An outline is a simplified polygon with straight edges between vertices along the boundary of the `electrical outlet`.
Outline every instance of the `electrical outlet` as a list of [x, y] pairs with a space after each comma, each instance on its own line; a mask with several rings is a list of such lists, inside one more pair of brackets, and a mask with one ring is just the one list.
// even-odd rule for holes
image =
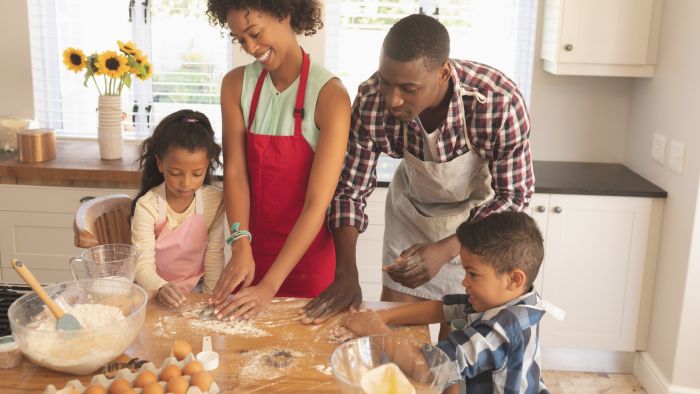
[[684, 158], [684, 153], [685, 147], [683, 143], [673, 140], [671, 140], [669, 152], [668, 165], [671, 170], [679, 174], [683, 174]]
[[665, 157], [666, 137], [663, 135], [658, 133], [654, 133], [653, 138], [652, 148], [651, 155], [654, 160], [663, 165], [664, 163]]

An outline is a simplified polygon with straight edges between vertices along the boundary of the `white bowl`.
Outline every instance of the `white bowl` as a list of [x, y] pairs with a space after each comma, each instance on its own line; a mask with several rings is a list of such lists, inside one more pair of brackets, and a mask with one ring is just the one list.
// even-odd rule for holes
[[146, 312], [147, 295], [143, 288], [133, 283], [118, 279], [106, 279], [89, 279], [66, 282], [44, 287], [49, 296], [63, 306], [75, 306], [81, 304], [99, 304], [115, 306], [122, 310], [124, 318], [106, 325], [101, 325], [97, 322], [91, 322], [92, 328], [84, 328], [72, 331], [58, 331], [40, 325], [41, 320], [51, 322], [53, 318], [43, 302], [34, 292], [26, 294], [13, 302], [8, 311], [8, 316], [13, 334], [23, 354], [35, 364], [56, 371], [79, 375], [90, 375], [124, 352], [137, 336], [143, 325]]
[[450, 381], [455, 378], [453, 368], [447, 355], [438, 348], [430, 344], [413, 339], [382, 335], [375, 335], [353, 339], [339, 346], [333, 353], [331, 359], [331, 368], [341, 388], [341, 393], [364, 393], [361, 386], [362, 377], [370, 370], [378, 366], [397, 361], [392, 359], [392, 349], [399, 344], [407, 344], [416, 348], [425, 356], [424, 360], [413, 360], [419, 362], [428, 361], [431, 366], [427, 373], [417, 376], [410, 376], [404, 370], [403, 372], [414, 387], [417, 393], [441, 393]]

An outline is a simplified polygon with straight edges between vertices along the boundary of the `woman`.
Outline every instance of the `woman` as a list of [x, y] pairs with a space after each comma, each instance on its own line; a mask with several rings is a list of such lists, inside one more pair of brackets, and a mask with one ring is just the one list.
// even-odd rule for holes
[[[339, 80], [321, 66], [311, 60], [298, 43], [296, 34], [313, 35], [322, 25], [320, 4], [317, 0], [243, 1], [209, 0], [207, 13], [212, 21], [230, 29], [233, 40], [256, 59], [252, 64], [234, 69], [225, 76], [221, 88], [224, 160], [224, 192], [227, 217], [232, 229], [232, 255], [216, 286], [211, 300], [217, 317], [251, 317], [267, 306], [274, 296], [315, 297], [333, 281], [335, 269], [335, 253], [331, 235], [325, 225], [326, 213], [340, 175], [349, 134], [350, 105], [348, 94]], [[228, 297], [238, 286], [242, 288], [232, 297]]]

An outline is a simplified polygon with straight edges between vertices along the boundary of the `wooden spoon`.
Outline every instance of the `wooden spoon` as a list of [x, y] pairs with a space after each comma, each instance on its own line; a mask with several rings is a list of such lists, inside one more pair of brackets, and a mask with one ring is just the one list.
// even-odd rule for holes
[[36, 292], [38, 296], [47, 306], [57, 320], [57, 330], [78, 330], [82, 328], [78, 320], [73, 315], [64, 313], [64, 312], [49, 296], [33, 275], [29, 269], [16, 259], [13, 259], [12, 264], [13, 268], [24, 281]]

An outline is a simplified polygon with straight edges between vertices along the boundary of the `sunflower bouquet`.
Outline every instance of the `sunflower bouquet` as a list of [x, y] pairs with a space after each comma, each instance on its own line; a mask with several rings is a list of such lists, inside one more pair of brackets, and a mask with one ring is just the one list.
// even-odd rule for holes
[[[152, 76], [152, 66], [147, 57], [132, 41], [123, 42], [118, 40], [119, 52], [107, 50], [101, 53], [96, 53], [86, 56], [82, 50], [70, 47], [63, 52], [63, 61], [67, 68], [77, 73], [84, 70], [84, 80], [83, 85], [87, 87], [88, 81], [93, 81], [100, 95], [109, 95], [120, 96], [124, 86], [130, 88], [132, 80], [132, 75], [142, 80], [146, 80]], [[98, 81], [102, 76], [102, 90]]]

